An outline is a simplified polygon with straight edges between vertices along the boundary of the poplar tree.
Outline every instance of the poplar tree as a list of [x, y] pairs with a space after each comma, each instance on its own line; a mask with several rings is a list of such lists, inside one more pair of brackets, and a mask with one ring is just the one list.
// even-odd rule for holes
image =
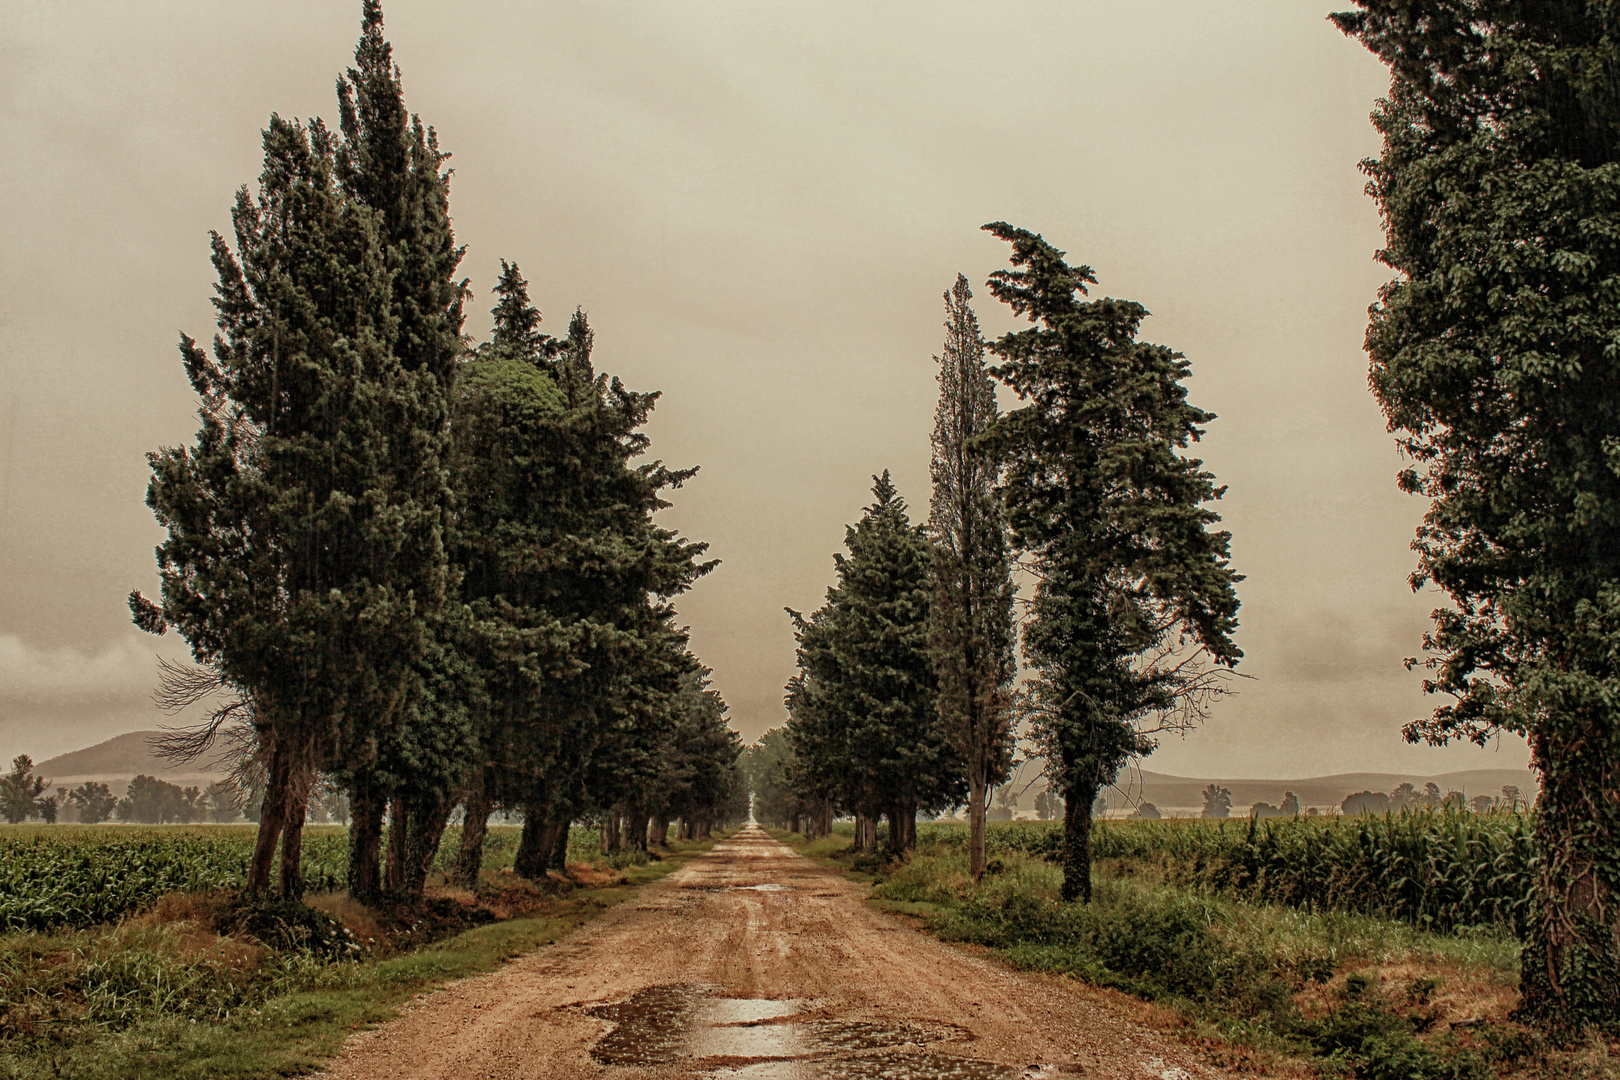
[[1003, 361], [991, 371], [1025, 402], [996, 423], [986, 442], [1007, 462], [1001, 488], [1015, 545], [1029, 553], [1038, 581], [1023, 650], [1036, 672], [1028, 701], [1065, 802], [1064, 900], [1090, 900], [1091, 819], [1096, 796], [1130, 757], [1154, 749], [1143, 722], [1155, 714], [1173, 727], [1211, 691], [1210, 672], [1237, 664], [1235, 574], [1228, 565], [1229, 533], [1211, 529], [1220, 519], [1208, 506], [1223, 494], [1198, 460], [1183, 453], [1214, 417], [1186, 402], [1187, 360], [1168, 348], [1135, 340], [1146, 309], [1128, 300], [1082, 300], [1096, 280], [1089, 267], [1067, 265], [1062, 252], [1026, 230], [995, 222], [984, 229], [1012, 245], [1011, 268], [991, 275], [990, 291], [1032, 326], [1003, 335], [989, 347]]
[[1372, 307], [1367, 339], [1373, 389], [1412, 464], [1398, 476], [1401, 488], [1431, 500], [1415, 541], [1414, 589], [1436, 584], [1451, 597], [1424, 638], [1426, 689], [1451, 700], [1406, 730], [1409, 741], [1486, 740], [1503, 729], [1526, 737], [1541, 784], [1534, 827], [1541, 852], [1529, 938], [1521, 955], [1522, 1012], [1560, 1024], [1620, 1025], [1620, 623], [1620, 254], [1620, 16], [1610, 5], [1558, 0], [1534, 4], [1488, 0], [1365, 3], [1333, 20], [1391, 67], [1391, 89], [1372, 114], [1384, 151], [1364, 165], [1387, 232], [1380, 260], [1397, 273]]
[[970, 302], [972, 295], [967, 279], [961, 275], [946, 295], [946, 339], [939, 370], [940, 395], [932, 441], [931, 476], [934, 484], [928, 533], [932, 542], [931, 653], [938, 682], [938, 705], [941, 721], [966, 766], [971, 876], [977, 882], [986, 867], [985, 826], [990, 790], [1008, 777], [1012, 751], [1010, 683], [1015, 675], [1013, 609], [1014, 590], [1003, 511], [994, 489], [1000, 467], [977, 442], [998, 417], [994, 386], [984, 362], [984, 343]]

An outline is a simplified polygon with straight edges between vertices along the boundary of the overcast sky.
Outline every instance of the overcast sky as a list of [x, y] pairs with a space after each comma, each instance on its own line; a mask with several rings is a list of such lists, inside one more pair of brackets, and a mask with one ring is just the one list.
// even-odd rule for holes
[[[1366, 385], [1365, 312], [1381, 281], [1378, 218], [1356, 164], [1379, 148], [1367, 116], [1388, 78], [1310, 2], [802, 3], [435, 3], [388, 0], [385, 16], [409, 102], [453, 154], [452, 212], [475, 294], [467, 331], [483, 337], [499, 259], [519, 262], [554, 333], [577, 304], [590, 312], [600, 367], [664, 395], [650, 427], [657, 457], [702, 469], [663, 517], [724, 561], [679, 607], [747, 739], [779, 722], [794, 649], [784, 607], [818, 607], [846, 526], [870, 499], [871, 474], [890, 468], [915, 517], [924, 517], [943, 290], [965, 272], [988, 334], [1015, 326], [982, 286], [1006, 250], [977, 227], [1001, 219], [1038, 232], [1098, 274], [1097, 294], [1136, 299], [1153, 311], [1142, 336], [1187, 354], [1193, 402], [1220, 415], [1199, 451], [1229, 491], [1221, 506], [1241, 584], [1245, 684], [1198, 733], [1164, 744], [1147, 767], [1183, 775], [1281, 777], [1370, 769], [1427, 772], [1522, 764], [1523, 743], [1434, 750], [1403, 745], [1400, 725], [1432, 707], [1403, 666], [1439, 597], [1409, 592], [1410, 539], [1424, 506], [1394, 488], [1399, 457]], [[184, 656], [184, 644], [132, 629], [123, 597], [157, 588], [152, 549], [162, 536], [143, 503], [147, 451], [193, 438], [196, 407], [174, 346], [179, 333], [212, 334], [207, 231], [226, 228], [234, 189], [256, 180], [268, 115], [336, 118], [334, 83], [358, 37], [359, 0], [261, 4], [9, 1], [0, 29], [0, 141], [6, 156], [0, 247], [0, 755], [42, 758], [161, 721], [148, 702], [157, 655]]]

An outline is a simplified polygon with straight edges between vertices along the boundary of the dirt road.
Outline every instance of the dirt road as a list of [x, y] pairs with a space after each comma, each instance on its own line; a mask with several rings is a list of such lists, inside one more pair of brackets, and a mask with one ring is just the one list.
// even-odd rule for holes
[[354, 1036], [328, 1074], [334, 1080], [530, 1080], [710, 1078], [721, 1080], [1003, 1080], [1066, 1077], [1190, 1080], [1221, 1075], [1161, 1036], [1075, 994], [1058, 980], [1025, 975], [939, 942], [864, 904], [862, 890], [751, 827], [556, 945], [435, 993], [390, 1024]]

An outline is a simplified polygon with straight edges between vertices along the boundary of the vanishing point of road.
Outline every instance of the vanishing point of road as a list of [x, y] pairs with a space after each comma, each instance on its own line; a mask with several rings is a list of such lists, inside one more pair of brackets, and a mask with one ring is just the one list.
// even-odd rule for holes
[[938, 941], [863, 903], [864, 890], [750, 826], [563, 940], [513, 961], [497, 972], [460, 981], [427, 996], [392, 1022], [353, 1036], [326, 1075], [332, 1080], [999, 1080], [1069, 1077], [1129, 1080], [1202, 1080], [1225, 1075], [1061, 978], [1016, 972], [997, 962]]

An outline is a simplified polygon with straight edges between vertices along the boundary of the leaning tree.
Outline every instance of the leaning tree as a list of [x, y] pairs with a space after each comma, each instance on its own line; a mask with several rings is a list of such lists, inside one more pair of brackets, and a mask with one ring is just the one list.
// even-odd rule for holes
[[1364, 164], [1387, 232], [1381, 260], [1397, 273], [1373, 305], [1367, 338], [1372, 387], [1412, 464], [1399, 475], [1401, 488], [1431, 500], [1416, 539], [1415, 589], [1434, 583], [1451, 597], [1424, 638], [1426, 689], [1452, 699], [1406, 730], [1409, 741], [1485, 740], [1502, 729], [1527, 737], [1541, 782], [1535, 829], [1542, 852], [1531, 933], [1520, 963], [1524, 1013], [1543, 1020], [1620, 1024], [1620, 636], [1620, 239], [1620, 14], [1611, 5], [1562, 0], [1528, 3], [1499, 0], [1357, 0], [1360, 10], [1332, 17], [1389, 65], [1393, 82], [1372, 117], [1385, 140], [1382, 155]]
[[1025, 654], [1036, 672], [1025, 699], [1066, 802], [1063, 897], [1090, 900], [1090, 827], [1095, 797], [1131, 756], [1152, 751], [1151, 730], [1185, 723], [1222, 687], [1220, 676], [1242, 656], [1235, 644], [1238, 576], [1228, 567], [1228, 533], [1211, 528], [1220, 520], [1208, 505], [1223, 494], [1197, 460], [1182, 453], [1214, 416], [1188, 404], [1184, 384], [1191, 367], [1179, 353], [1135, 338], [1146, 311], [1140, 304], [1110, 298], [1083, 300], [1095, 278], [1088, 267], [1067, 265], [1063, 254], [1035, 234], [998, 222], [984, 229], [1012, 244], [1011, 270], [998, 271], [990, 280], [991, 293], [1034, 325], [1002, 336], [989, 347], [1002, 361], [991, 371], [1026, 403], [999, 419], [985, 440], [1006, 462], [1001, 488], [1015, 545], [1024, 550], [1037, 581], [1032, 614], [1024, 633]]

